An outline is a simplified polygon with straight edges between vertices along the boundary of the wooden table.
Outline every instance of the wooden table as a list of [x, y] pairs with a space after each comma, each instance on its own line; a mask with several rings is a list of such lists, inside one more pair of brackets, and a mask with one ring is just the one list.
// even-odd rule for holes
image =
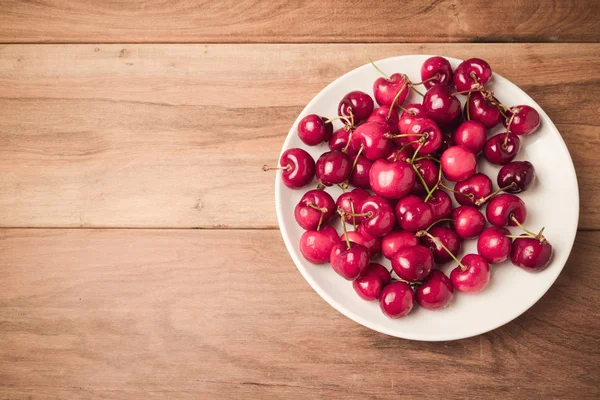
[[[0, 398], [223, 398], [230, 399], [309, 398], [346, 399], [409, 398], [596, 399], [600, 397], [600, 22], [600, 3], [596, 0], [483, 2], [468, 0], [342, 2], [338, 1], [143, 1], [5, 0], [0, 2], [0, 331]], [[440, 54], [460, 58], [483, 57], [499, 72], [527, 91], [553, 119], [568, 145], [577, 170], [581, 199], [580, 229], [570, 259], [555, 285], [535, 306], [518, 319], [486, 335], [445, 343], [426, 343], [396, 339], [369, 330], [344, 317], [322, 301], [298, 273], [284, 247], [274, 215], [273, 175], [260, 172], [261, 164], [276, 162], [283, 138], [303, 106], [330, 81], [365, 62], [363, 47], [376, 59], [405, 54]]]

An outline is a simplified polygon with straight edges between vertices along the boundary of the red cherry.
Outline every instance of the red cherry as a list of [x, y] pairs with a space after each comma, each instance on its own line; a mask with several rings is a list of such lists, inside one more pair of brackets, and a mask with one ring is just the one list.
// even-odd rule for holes
[[490, 138], [486, 143], [483, 150], [484, 156], [491, 164], [504, 165], [512, 161], [520, 150], [520, 139], [515, 135], [511, 133], [508, 134], [504, 133], [500, 133]]
[[537, 235], [541, 237], [531, 237], [524, 233], [521, 237], [515, 239], [512, 244], [511, 261], [513, 264], [529, 272], [538, 272], [544, 270], [549, 264], [553, 252], [552, 247], [548, 241], [543, 236]]
[[408, 96], [409, 89], [408, 82], [405, 80], [403, 74], [395, 73], [388, 78], [380, 77], [374, 82], [373, 89], [376, 102], [383, 106], [390, 106], [394, 105], [394, 108], [398, 108], [398, 105], [402, 105]]
[[390, 282], [391, 278], [389, 271], [381, 265], [376, 263], [370, 263], [363, 272], [353, 283], [353, 287], [357, 294], [363, 299], [367, 301], [372, 301], [378, 299], [383, 288]]
[[477, 208], [470, 206], [461, 206], [452, 211], [452, 216], [454, 229], [460, 238], [465, 239], [471, 239], [476, 237], [481, 234], [481, 233], [485, 227], [485, 218], [481, 212]]
[[300, 251], [306, 260], [314, 264], [323, 264], [329, 262], [331, 250], [339, 241], [338, 235], [334, 228], [330, 226], [322, 227], [320, 231], [313, 230], [305, 231], [300, 240]]
[[363, 147], [364, 149], [362, 153], [368, 159], [373, 161], [387, 156], [391, 150], [393, 142], [384, 135], [389, 133], [387, 127], [381, 124], [373, 122], [366, 122], [358, 127], [354, 132], [351, 138], [351, 146], [357, 150]]
[[369, 177], [370, 185], [374, 193], [380, 196], [391, 199], [399, 199], [405, 197], [411, 190], [415, 182], [415, 174], [410, 165], [404, 162], [391, 162], [384, 159], [379, 159], [373, 163], [369, 173]]
[[366, 232], [363, 225], [359, 225], [356, 232], [360, 234], [364, 238], [364, 242], [360, 244], [364, 244], [369, 250], [372, 256], [373, 256], [381, 252], [381, 237], [373, 236]]
[[511, 234], [506, 228], [492, 226], [484, 230], [479, 237], [477, 243], [477, 251], [489, 264], [497, 264], [506, 261], [511, 253], [512, 239], [506, 236]]
[[452, 146], [443, 153], [441, 157], [441, 166], [445, 177], [450, 181], [463, 181], [473, 176], [476, 171], [477, 164], [477, 160], [474, 153], [470, 150], [461, 146]]
[[348, 129], [345, 127], [339, 129], [335, 131], [328, 144], [330, 150], [337, 150], [341, 151], [346, 149], [346, 153], [350, 156], [353, 156], [357, 154], [357, 150], [352, 147], [348, 145], [350, 138], [351, 133], [354, 131], [354, 128]]
[[[426, 183], [428, 189], [433, 188], [436, 184], [438, 180], [439, 176], [439, 167], [437, 163], [430, 159], [422, 159], [414, 162], [414, 166], [418, 169], [420, 175]], [[411, 193], [418, 195], [423, 195], [427, 193], [426, 189], [425, 189], [421, 180], [417, 177], [416, 177], [412, 188]]]
[[386, 105], [387, 106], [381, 106], [374, 110], [367, 120], [367, 122], [376, 122], [384, 125], [388, 128], [388, 132], [394, 134], [398, 132], [398, 123], [399, 119], [398, 112], [394, 111], [390, 113], [390, 107]]
[[352, 224], [356, 224], [361, 223], [362, 217], [357, 217], [349, 215], [358, 213], [363, 201], [370, 196], [370, 193], [365, 190], [360, 188], [356, 188], [351, 191], [341, 194], [336, 201], [336, 209], [341, 209], [348, 214], [346, 217], [347, 222]]
[[439, 310], [444, 308], [449, 305], [453, 298], [454, 288], [452, 282], [442, 271], [434, 269], [423, 283], [422, 285], [418, 287], [415, 293], [416, 302], [422, 307], [429, 310]]
[[450, 278], [455, 288], [459, 291], [465, 293], [478, 293], [486, 287], [490, 279], [490, 269], [488, 264], [483, 257], [475, 254], [468, 254], [461, 259], [462, 266], [460, 265], [453, 269], [450, 275]]
[[352, 91], [345, 95], [340, 102], [338, 106], [338, 115], [353, 118], [355, 126], [364, 121], [369, 117], [373, 110], [374, 104], [373, 99], [366, 93], [359, 91]]
[[364, 219], [362, 220], [360, 229], [367, 234], [374, 237], [381, 237], [388, 233], [393, 229], [395, 222], [394, 212], [391, 205], [383, 198], [379, 196], [370, 196], [362, 202], [360, 213], [365, 215]]
[[413, 232], [403, 231], [395, 231], [389, 233], [382, 238], [381, 245], [381, 250], [383, 255], [387, 258], [391, 260], [392, 256], [399, 250], [401, 249], [415, 246], [419, 244], [419, 241]]
[[477, 58], [472, 58], [466, 60], [459, 64], [454, 73], [453, 82], [458, 91], [464, 91], [469, 90], [476, 84], [484, 85], [489, 81], [492, 76], [492, 71], [490, 65], [484, 60]]
[[415, 119], [408, 129], [408, 134], [412, 135], [408, 137], [409, 141], [418, 141], [423, 140], [423, 142], [415, 143], [412, 145], [414, 149], [419, 149], [419, 154], [425, 155], [434, 153], [440, 146], [442, 141], [442, 134], [437, 124], [432, 120], [428, 118]]
[[392, 282], [382, 290], [379, 300], [380, 307], [382, 311], [387, 317], [395, 319], [403, 317], [409, 314], [412, 309], [414, 302], [414, 293], [411, 287], [406, 282]]
[[481, 92], [472, 92], [465, 105], [465, 115], [472, 120], [480, 122], [487, 128], [492, 128], [498, 124], [501, 120], [502, 116], [498, 108], [483, 96]]
[[506, 128], [512, 117], [512, 121], [510, 124], [510, 132], [515, 133], [513, 134], [526, 136], [536, 131], [540, 124], [540, 117], [538, 112], [532, 107], [525, 105], [513, 106], [506, 113], [508, 118], [501, 121]]
[[518, 197], [512, 194], [503, 193], [492, 198], [487, 207], [486, 212], [487, 219], [491, 224], [499, 227], [506, 226], [517, 226], [517, 223], [514, 221], [513, 217], [517, 220], [519, 224], [523, 224], [526, 221], [527, 211], [525, 203]]
[[351, 170], [350, 160], [346, 154], [336, 150], [324, 153], [318, 158], [316, 165], [316, 175], [322, 185], [329, 186], [344, 182], [349, 177]]
[[408, 147], [397, 148], [393, 149], [390, 153], [386, 158], [389, 162], [403, 161], [407, 158], [412, 158], [414, 151], [411, 146], [406, 146]]
[[424, 246], [418, 245], [412, 247], [400, 249], [393, 255], [391, 261], [394, 272], [402, 279], [406, 281], [413, 282], [421, 281], [428, 276], [434, 265], [434, 259], [430, 250]]
[[460, 145], [469, 149], [475, 154], [479, 154], [483, 149], [487, 139], [487, 132], [485, 126], [478, 121], [470, 120], [471, 121], [466, 121], [460, 124], [454, 132], [452, 138], [455, 145]]
[[373, 163], [365, 157], [361, 155], [352, 157], [352, 161], [354, 166], [349, 178], [349, 183], [354, 186], [366, 189], [370, 189], [369, 173]]
[[327, 223], [335, 213], [336, 209], [335, 203], [330, 195], [323, 190], [310, 190], [304, 194], [300, 201], [296, 206], [294, 212], [295, 218], [298, 224], [305, 230], [314, 230], [318, 228], [319, 224], [323, 225]]
[[280, 167], [271, 168], [265, 165], [262, 167], [263, 171], [278, 169], [282, 170], [282, 180], [285, 185], [292, 189], [300, 189], [311, 183], [315, 175], [315, 163], [311, 155], [304, 150], [299, 148], [294, 148], [286, 150], [281, 156], [279, 163]]
[[413, 232], [416, 232], [429, 226], [433, 221], [433, 213], [431, 207], [420, 198], [414, 195], [410, 195], [400, 200], [397, 204], [395, 208], [396, 217], [402, 229]]
[[334, 271], [347, 280], [352, 280], [358, 277], [368, 265], [370, 256], [368, 249], [362, 245], [350, 242], [338, 242], [332, 249], [330, 255], [330, 261]]
[[330, 123], [326, 123], [327, 119], [314, 114], [311, 114], [304, 117], [298, 124], [297, 130], [299, 138], [306, 144], [310, 146], [315, 146], [325, 141], [329, 141], [333, 134], [333, 125]]
[[450, 216], [452, 212], [452, 202], [448, 194], [441, 190], [438, 189], [433, 192], [431, 197], [426, 202], [431, 208], [433, 216], [433, 221], [437, 221], [443, 218], [446, 218]]
[[[454, 196], [457, 202], [462, 205], [470, 205], [479, 207], [481, 203], [491, 194], [493, 189], [491, 179], [486, 175], [482, 173], [478, 173], [465, 180], [457, 183], [454, 188]], [[479, 203], [477, 203], [478, 200], [483, 200]]]
[[421, 79], [426, 89], [430, 89], [433, 86], [442, 84], [451, 85], [453, 78], [453, 73], [452, 68], [448, 60], [440, 56], [436, 56], [427, 59], [423, 64], [421, 68]]
[[428, 90], [423, 99], [423, 104], [427, 117], [435, 121], [439, 126], [443, 128], [456, 126], [461, 117], [461, 104], [457, 97], [453, 95], [450, 86], [446, 85], [435, 85]]
[[340, 241], [345, 241], [347, 236], [349, 241], [358, 244], [365, 246], [369, 251], [370, 256], [373, 256], [380, 252], [381, 242], [379, 238], [372, 237], [357, 230], [358, 231], [350, 231], [341, 235], [340, 236]]
[[451, 136], [443, 133], [442, 138], [442, 143], [438, 149], [435, 154], [439, 157], [449, 148], [455, 145]]
[[519, 193], [529, 188], [535, 179], [535, 170], [532, 164], [527, 161], [513, 161], [503, 166], [498, 173], [497, 182], [500, 188], [504, 188], [503, 190], [509, 193]]
[[[417, 119], [426, 117], [426, 113], [424, 107], [420, 104], [410, 104], [405, 107], [405, 111], [401, 113], [398, 123], [398, 132], [401, 134], [409, 134], [408, 127]], [[401, 143], [396, 142], [400, 145]]]
[[447, 227], [438, 225], [429, 229], [428, 233], [436, 239], [435, 240], [428, 236], [423, 236], [421, 239], [422, 245], [428, 248], [432, 253], [436, 264], [442, 264], [452, 260], [452, 256], [440, 245], [440, 241], [456, 258], [461, 247], [461, 239], [455, 231]]

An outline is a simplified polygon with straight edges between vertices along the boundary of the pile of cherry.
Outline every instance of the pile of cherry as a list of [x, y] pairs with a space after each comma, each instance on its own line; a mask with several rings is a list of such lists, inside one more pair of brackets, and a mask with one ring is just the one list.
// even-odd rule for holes
[[[327, 141], [330, 150], [322, 154], [316, 162], [304, 149], [292, 148], [282, 154], [279, 164], [284, 184], [293, 189], [300, 189], [311, 183], [315, 175], [319, 182], [317, 189], [307, 191], [295, 208], [295, 220], [305, 231], [300, 240], [300, 252], [310, 262], [316, 264], [330, 263], [337, 274], [353, 282], [353, 288], [360, 297], [368, 301], [379, 300], [380, 308], [387, 317], [396, 318], [405, 316], [412, 310], [414, 302], [426, 309], [437, 310], [451, 304], [455, 290], [465, 293], [478, 293], [486, 287], [490, 279], [490, 265], [510, 259], [513, 264], [527, 271], [541, 271], [548, 265], [552, 254], [552, 247], [543, 235], [525, 229], [526, 205], [516, 194], [528, 189], [535, 178], [534, 166], [526, 161], [513, 161], [521, 146], [521, 138], [535, 132], [540, 123], [539, 113], [527, 104], [507, 107], [485, 86], [493, 75], [489, 63], [476, 58], [465, 60], [454, 70], [444, 57], [432, 57], [425, 61], [421, 69], [422, 82], [414, 83], [404, 74], [398, 73], [388, 76], [373, 64], [383, 76], [374, 82], [373, 91], [378, 108], [368, 93], [353, 91], [347, 94], [339, 102], [338, 116], [330, 119], [313, 114], [305, 116], [298, 124], [297, 132], [303, 143], [311, 147]], [[491, 178], [477, 171], [478, 157], [481, 153], [487, 162], [502, 166], [497, 177], [498, 190], [494, 190]], [[458, 259], [462, 241], [477, 238], [477, 254], [468, 254]], [[394, 276], [383, 266], [370, 260], [379, 253], [391, 260]], [[323, 188], [336, 184], [345, 191], [335, 201]], [[422, 104], [404, 104], [411, 89], [423, 97]], [[452, 261], [458, 263], [448, 276], [434, 266]], [[488, 138], [488, 130], [502, 123], [507, 131]], [[338, 215], [342, 219], [343, 235], [339, 234], [331, 224]], [[519, 226], [525, 233], [514, 237], [505, 226]], [[334, 132], [333, 120], [343, 121], [344, 126]], [[421, 84], [428, 90], [423, 96], [416, 87]], [[467, 97], [463, 111], [458, 95]], [[448, 192], [452, 194], [459, 206], [454, 208]], [[479, 209], [486, 204], [485, 215]], [[355, 229], [348, 232], [346, 223]]]

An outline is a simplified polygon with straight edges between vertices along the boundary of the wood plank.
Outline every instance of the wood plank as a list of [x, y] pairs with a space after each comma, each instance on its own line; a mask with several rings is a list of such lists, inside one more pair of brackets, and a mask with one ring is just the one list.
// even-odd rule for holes
[[110, 2], [61, 0], [31, 1], [5, 0], [0, 4], [0, 41], [7, 43], [35, 43], [44, 42], [77, 43], [168, 42], [172, 43], [207, 42], [219, 43], [316, 42], [582, 42], [597, 42], [600, 38], [600, 4], [594, 0], [504, 0], [501, 5], [494, 2], [437, 0], [432, 2], [409, 0], [398, 2], [383, 0], [364, 2], [307, 0], [300, 3], [288, 0], [276, 0], [267, 2], [226, 0], [218, 2], [179, 0], [152, 2], [137, 0], [122, 2]]
[[488, 398], [495, 393], [504, 399], [551, 398], [591, 399], [600, 397], [599, 294], [600, 232], [579, 232], [569, 263], [548, 293], [530, 310], [508, 325], [479, 337], [444, 343], [424, 343], [397, 339], [368, 330], [337, 313], [314, 293], [294, 267], [277, 231], [193, 230], [68, 230], [0, 230], [0, 394], [3, 398], [98, 397], [159, 398], [293, 398], [371, 399], [388, 398]]
[[[0, 45], [0, 227], [277, 227], [273, 202], [273, 176], [260, 171], [261, 164], [276, 163], [285, 134], [306, 103], [327, 84], [346, 72], [365, 63], [362, 45]], [[478, 55], [488, 60], [496, 70], [527, 91], [549, 114], [567, 142], [577, 169], [582, 200], [580, 226], [585, 229], [600, 229], [600, 182], [598, 157], [600, 130], [600, 82], [595, 78], [600, 67], [600, 44], [529, 44], [525, 45], [455, 44], [405, 45], [369, 45], [369, 50], [375, 59], [404, 54], [442, 54], [462, 58]]]

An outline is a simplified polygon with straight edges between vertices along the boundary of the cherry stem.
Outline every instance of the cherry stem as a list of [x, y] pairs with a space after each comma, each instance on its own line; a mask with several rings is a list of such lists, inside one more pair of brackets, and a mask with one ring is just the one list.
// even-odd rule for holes
[[419, 145], [415, 151], [415, 152], [411, 160], [411, 164], [415, 162], [414, 161], [416, 158], [418, 154], [418, 153], [422, 147], [423, 146], [423, 142], [420, 140], [418, 141]]
[[500, 192], [512, 187], [512, 188], [516, 188], [516, 186], [517, 186], [515, 182], [512, 182], [512, 183], [504, 187], [500, 188], [487, 196], [479, 199], [478, 200], [474, 202], [476, 206], [480, 206], [485, 203], [494, 196]]
[[431, 239], [438, 245], [444, 249], [460, 267], [463, 272], [467, 269], [465, 265], [463, 265], [449, 249], [438, 239], [425, 230], [423, 230], [418, 232], [414, 235], [417, 237], [427, 236]]
[[469, 91], [467, 96], [466, 105], [466, 115], [468, 122], [471, 118], [470, 117], [470, 111], [469, 102], [471, 95], [471, 93], [473, 92]]
[[415, 92], [421, 96], [421, 97], [425, 97], [423, 96], [425, 95], [418, 90], [412, 86], [412, 83], [410, 87], [414, 92]]
[[353, 226], [355, 231], [357, 230], [356, 217], [354, 214], [355, 214], [354, 204], [353, 201], [350, 201], [351, 210], [353, 215], [352, 217], [353, 219]]
[[512, 114], [507, 125], [505, 139], [504, 138], [503, 148], [506, 148], [508, 141], [509, 134], [510, 132], [510, 128], [513, 121], [514, 117], [516, 113], [512, 113]]
[[323, 221], [324, 214], [328, 211], [327, 208], [321, 208], [312, 203], [309, 203], [306, 205], [312, 208], [321, 212], [321, 213], [318, 225], [316, 230], [319, 231], [322, 223]]
[[473, 197], [475, 196], [471, 193], [469, 193], [465, 194], [455, 190], [454, 189], [449, 187], [442, 183], [440, 183], [440, 185], [442, 188], [454, 193], [462, 195], [471, 199], [475, 198]]
[[324, 185], [321, 183], [318, 184], [316, 189], [319, 190], [323, 190], [325, 189], [325, 185]]
[[412, 163], [411, 162], [412, 167], [416, 174], [419, 178], [423, 186], [427, 193], [427, 197], [430, 197], [431, 193], [423, 177], [420, 173], [417, 167]]
[[427, 196], [426, 197], [424, 201], [427, 202], [433, 194], [438, 188], [442, 182], [442, 168], [440, 167], [438, 171], [438, 180], [436, 184], [431, 190], [431, 193]]
[[425, 231], [429, 231], [432, 227], [441, 222], [450, 221], [454, 221], [453, 219], [449, 218], [442, 218], [434, 222], [425, 229]]
[[398, 160], [398, 158], [400, 154], [401, 154], [404, 149], [413, 144], [419, 143], [419, 141], [413, 141], [408, 143], [407, 143], [400, 148], [397, 152], [394, 158], [393, 162], [399, 161]]
[[480, 92], [482, 90], [476, 89], [471, 88], [471, 89], [455, 92], [450, 95], [454, 96], [464, 94], [469, 94], [474, 91], [478, 91]]
[[413, 286], [418, 286], [416, 287], [423, 285], [423, 282], [418, 281], [416, 282], [411, 282], [403, 279], [399, 277], [394, 277], [396, 278], [392, 278], [393, 281], [402, 282], [407, 284], [412, 287]]
[[388, 113], [387, 118], [389, 120], [394, 109], [396, 102], [405, 89], [407, 85], [407, 83], [405, 82], [401, 89], [398, 92], [394, 98], [390, 106], [390, 109]]
[[525, 232], [529, 234], [531, 237], [536, 238], [537, 236], [536, 234], [528, 230], [520, 223], [519, 222], [514, 215], [510, 217], [517, 225], [520, 228]]
[[338, 212], [342, 219], [342, 225], [344, 233], [344, 235], [348, 250], [351, 247], [346, 226], [346, 213], [340, 208], [339, 207]]
[[345, 192], [348, 187], [349, 186], [345, 184], [345, 182], [342, 184], [337, 184], [337, 186], [343, 191], [341, 192]]
[[338, 116], [334, 117], [325, 121], [325, 123], [331, 123], [336, 120], [343, 120], [346, 124], [348, 126], [352, 126], [350, 120], [345, 116]]
[[[347, 153], [350, 143], [352, 139], [353, 131], [349, 131], [348, 141], [347, 143], [342, 150], [343, 153]], [[361, 147], [362, 149], [362, 146]]]
[[284, 170], [288, 171], [292, 169], [293, 168], [290, 164], [287, 165], [283, 167], [268, 167], [267, 165], [263, 165], [262, 168], [263, 171], [280, 170]]
[[419, 161], [424, 159], [428, 159], [437, 162], [438, 164], [442, 163], [438, 159], [432, 156], [428, 155], [426, 156], [424, 156], [416, 158], [415, 161]]
[[399, 138], [404, 137], [426, 137], [429, 135], [427, 134], [395, 134], [387, 133], [383, 136], [389, 139]]
[[391, 78], [376, 65], [368, 53], [366, 48], [365, 47], [364, 52], [369, 61], [378, 72], [382, 75], [389, 81], [391, 81]]
[[413, 85], [421, 85], [425, 83], [433, 80], [437, 80], [441, 79], [441, 75], [438, 73], [435, 74], [435, 75], [427, 79], [420, 82], [414, 83], [410, 83]]

